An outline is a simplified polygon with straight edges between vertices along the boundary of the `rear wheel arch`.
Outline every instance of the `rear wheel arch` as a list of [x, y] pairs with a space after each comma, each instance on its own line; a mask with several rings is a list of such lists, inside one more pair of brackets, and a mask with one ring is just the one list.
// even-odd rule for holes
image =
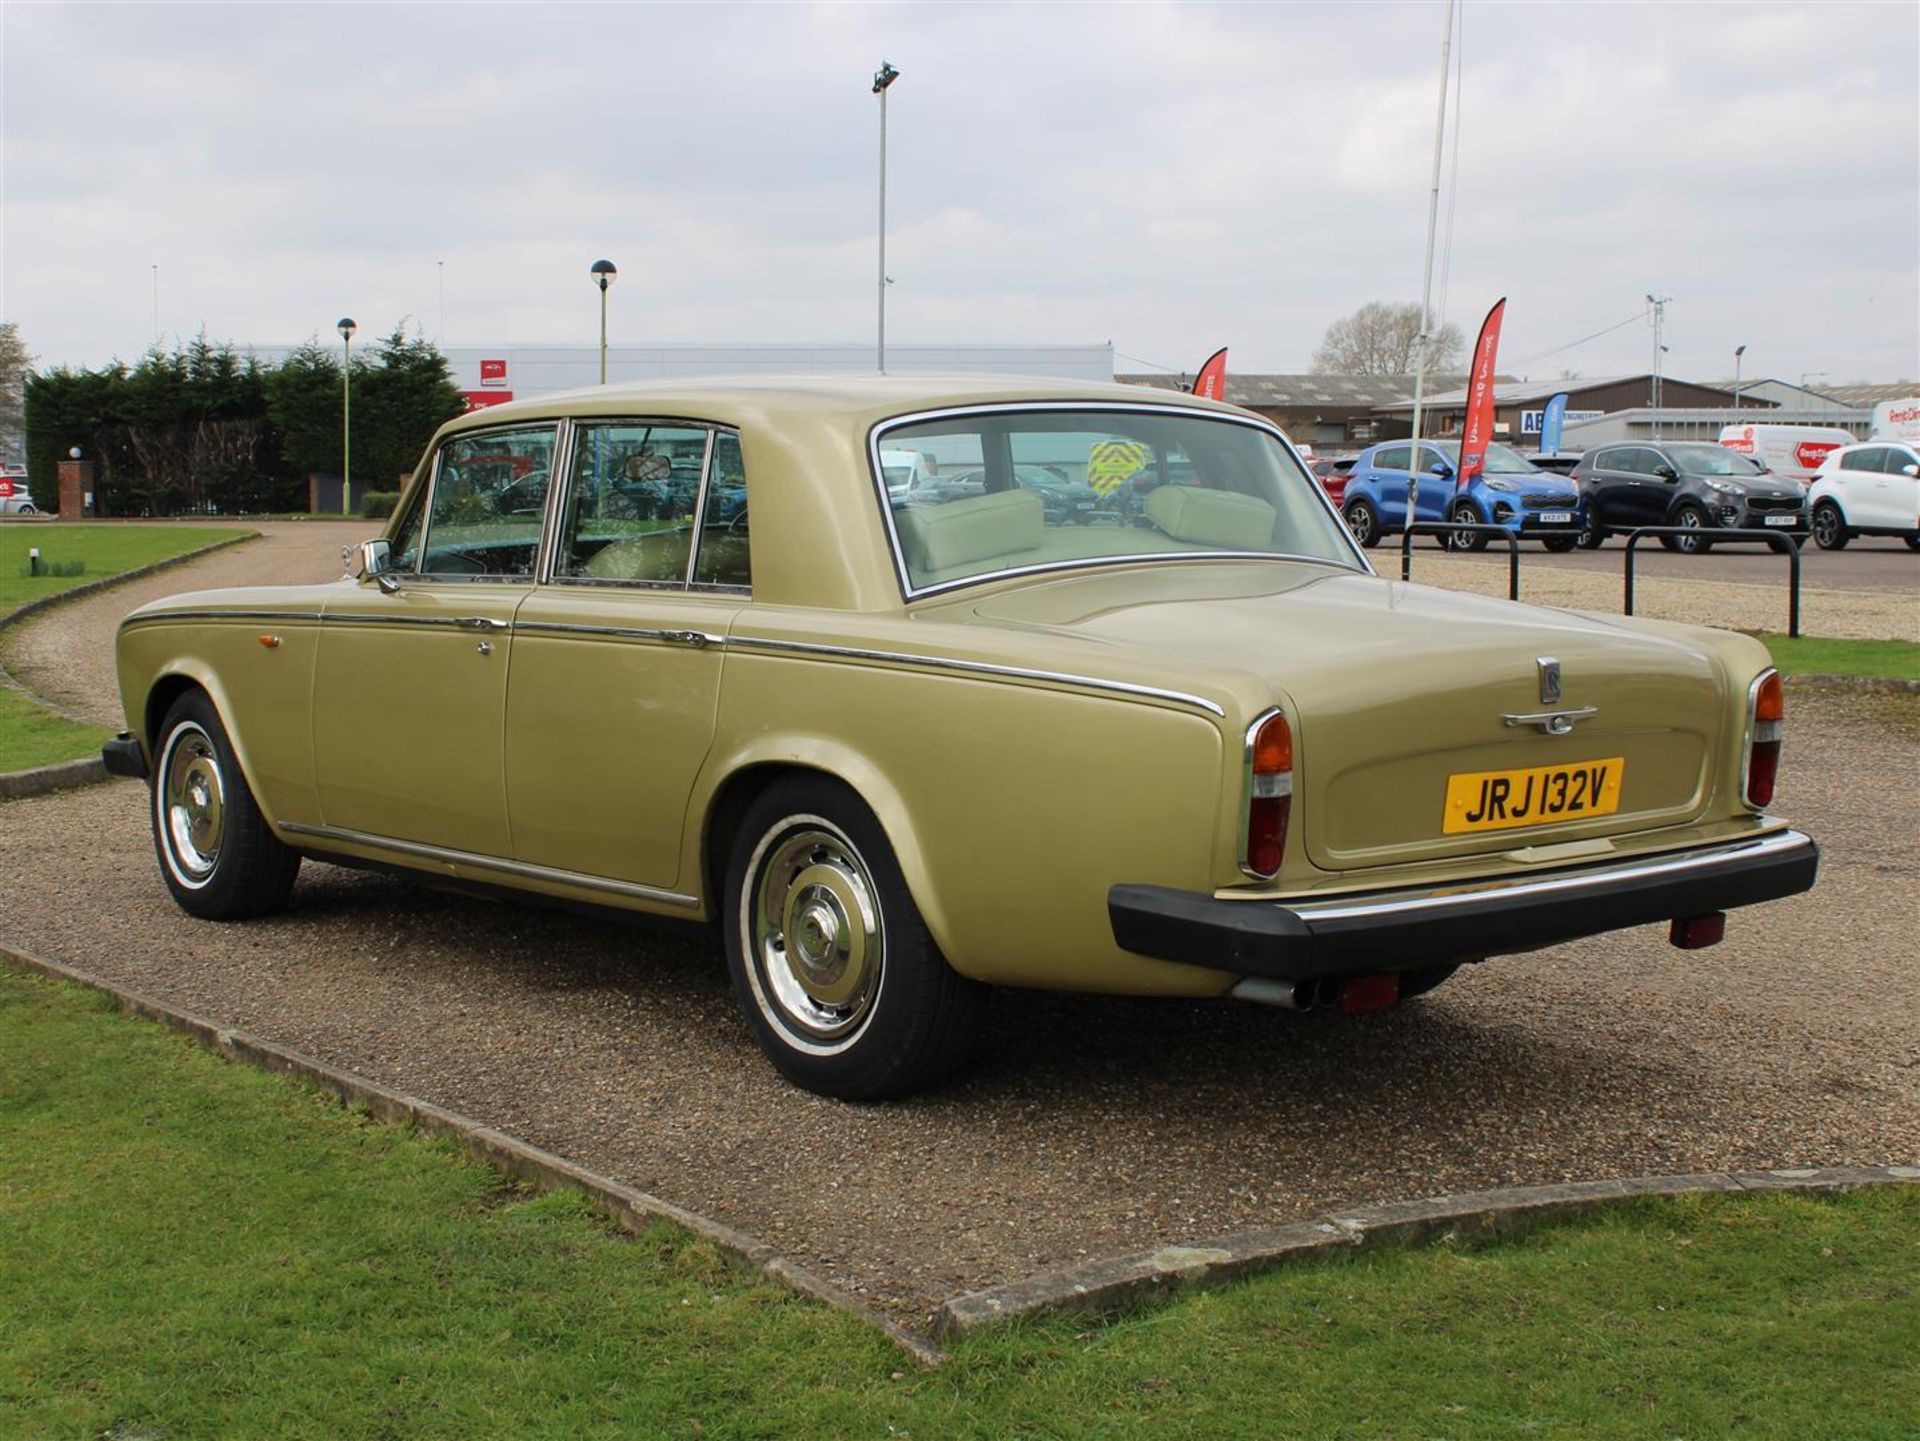
[[792, 737], [763, 737], [762, 754], [744, 758], [729, 768], [702, 807], [698, 862], [704, 900], [716, 921], [723, 915], [727, 869], [738, 827], [754, 803], [765, 791], [784, 779], [815, 776], [845, 787], [875, 818], [888, 841], [914, 901], [936, 943], [944, 950], [951, 932], [905, 797], [884, 773], [858, 752], [813, 740], [803, 743]]

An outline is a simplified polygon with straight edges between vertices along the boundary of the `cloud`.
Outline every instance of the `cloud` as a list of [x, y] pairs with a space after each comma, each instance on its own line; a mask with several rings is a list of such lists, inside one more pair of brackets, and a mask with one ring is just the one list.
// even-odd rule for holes
[[[442, 266], [451, 343], [582, 340], [598, 325], [586, 264], [604, 254], [622, 268], [611, 306], [617, 332], [633, 343], [863, 339], [872, 321], [878, 115], [867, 81], [883, 56], [903, 71], [889, 101], [889, 335], [900, 343], [1102, 341], [1179, 366], [1229, 342], [1242, 369], [1303, 369], [1326, 324], [1369, 299], [1418, 296], [1438, 59], [1436, 5], [182, 5], [4, 6], [4, 309], [45, 359], [94, 365], [150, 343], [157, 263], [163, 330], [268, 344], [326, 332], [343, 312], [380, 331], [404, 314], [437, 331]], [[1495, 295], [1509, 294], [1508, 353], [1542, 352], [1632, 314], [1650, 289], [1670, 294], [1671, 371], [1715, 379], [1745, 342], [1748, 373], [1920, 376], [1920, 104], [1912, 80], [1920, 11], [1874, 4], [1466, 6], [1464, 10], [1458, 192], [1445, 275], [1448, 314], [1469, 330]], [[1651, 336], [1634, 327], [1540, 362], [1542, 373], [1643, 369]]]

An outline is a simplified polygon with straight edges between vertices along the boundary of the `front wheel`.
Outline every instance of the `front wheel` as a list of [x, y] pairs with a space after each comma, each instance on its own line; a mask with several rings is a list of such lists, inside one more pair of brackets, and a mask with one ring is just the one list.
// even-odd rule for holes
[[1911, 535], [1904, 537], [1904, 542], [1910, 550], [1920, 551], [1920, 535]]
[[1363, 497], [1350, 502], [1345, 511], [1346, 524], [1355, 541], [1365, 549], [1377, 548], [1381, 538], [1380, 516], [1373, 504]]
[[846, 1100], [873, 1100], [899, 1095], [935, 1082], [960, 1064], [977, 1028], [985, 988], [953, 971], [934, 944], [879, 822], [851, 791], [826, 777], [806, 776], [777, 782], [749, 807], [735, 839], [725, 888], [725, 945], [737, 1001], [761, 1049], [787, 1079], [815, 1093]]
[[[1448, 532], [1447, 543], [1450, 549], [1463, 552], [1483, 552], [1488, 544], [1488, 536], [1483, 532]], [[1481, 524], [1481, 517], [1471, 502], [1463, 500], [1455, 504], [1448, 517], [1455, 524]]]
[[1704, 554], [1711, 550], [1713, 542], [1704, 532], [1709, 524], [1706, 513], [1697, 506], [1690, 504], [1681, 507], [1676, 517], [1676, 523], [1688, 533], [1673, 537], [1673, 549], [1684, 554]]
[[1580, 549], [1599, 549], [1603, 544], [1609, 534], [1600, 519], [1596, 508], [1589, 511], [1578, 537], [1578, 544]]
[[164, 879], [180, 908], [201, 919], [228, 920], [265, 915], [285, 908], [301, 857], [278, 840], [251, 793], [219, 715], [205, 692], [194, 690], [174, 702], [161, 726], [154, 770], [151, 813], [154, 840]]
[[1852, 538], [1839, 507], [1830, 500], [1823, 500], [1814, 507], [1811, 518], [1811, 529], [1814, 540], [1820, 548], [1830, 550], [1844, 549]]

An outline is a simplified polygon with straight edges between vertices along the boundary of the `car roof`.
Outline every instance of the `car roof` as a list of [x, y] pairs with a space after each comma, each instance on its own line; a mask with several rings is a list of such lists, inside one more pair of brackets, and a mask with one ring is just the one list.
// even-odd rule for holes
[[864, 424], [919, 411], [1002, 403], [1083, 401], [1134, 407], [1204, 409], [1248, 419], [1250, 412], [1190, 394], [1122, 384], [994, 374], [886, 375], [757, 375], [708, 377], [604, 385], [552, 393], [484, 408], [448, 422], [448, 432], [561, 415], [669, 415], [736, 423], [749, 419], [762, 424], [787, 415], [817, 420], [833, 417]]

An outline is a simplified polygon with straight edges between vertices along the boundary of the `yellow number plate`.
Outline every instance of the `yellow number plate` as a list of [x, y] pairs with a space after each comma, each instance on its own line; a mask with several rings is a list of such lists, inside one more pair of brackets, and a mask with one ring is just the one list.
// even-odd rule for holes
[[1625, 758], [1615, 757], [1570, 764], [1481, 773], [1457, 773], [1449, 777], [1443, 831], [1450, 834], [1538, 825], [1617, 812]]

